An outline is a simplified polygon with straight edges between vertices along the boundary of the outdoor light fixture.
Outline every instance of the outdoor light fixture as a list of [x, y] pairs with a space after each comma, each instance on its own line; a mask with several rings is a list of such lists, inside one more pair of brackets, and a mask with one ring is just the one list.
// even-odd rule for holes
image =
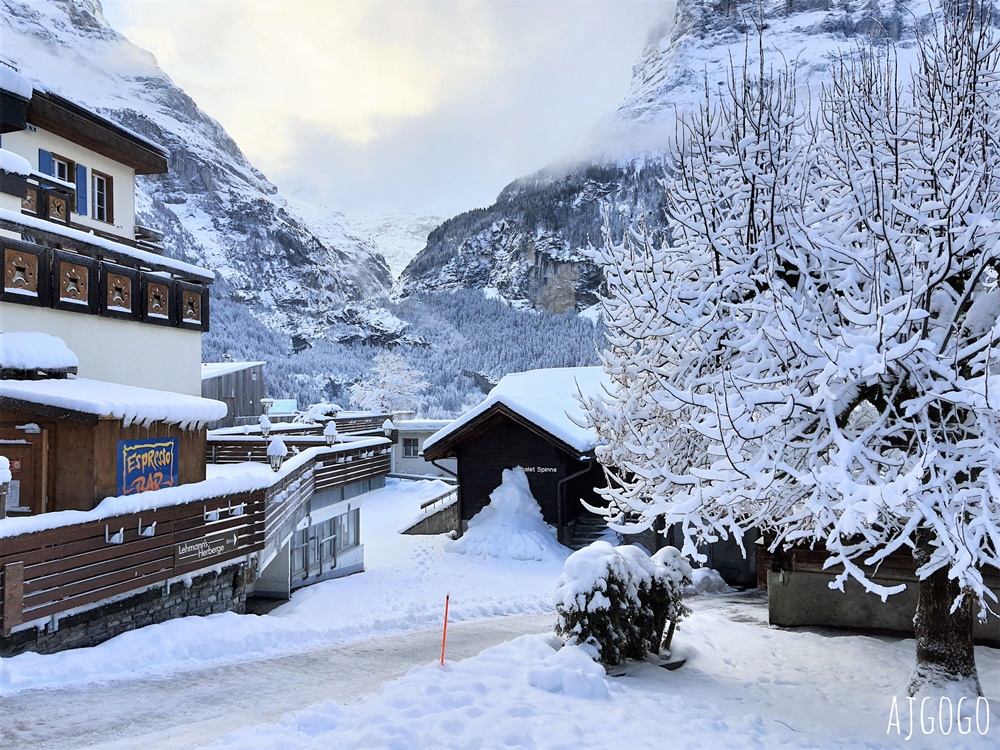
[[336, 425], [334, 421], [330, 420], [326, 425], [323, 432], [327, 445], [332, 446], [337, 442], [338, 434]]
[[0, 485], [0, 519], [6, 518], [6, 507], [8, 488], [8, 483], [3, 481]]
[[273, 471], [277, 472], [280, 468], [284, 460], [288, 453], [288, 449], [280, 437], [275, 437], [269, 442], [267, 453], [269, 464]]
[[395, 426], [390, 419], [386, 419], [383, 423], [382, 427], [386, 437], [390, 437], [393, 430], [395, 430]]
[[272, 427], [272, 425], [270, 421], [266, 415], [261, 415], [258, 420], [261, 432], [264, 439], [267, 439]]

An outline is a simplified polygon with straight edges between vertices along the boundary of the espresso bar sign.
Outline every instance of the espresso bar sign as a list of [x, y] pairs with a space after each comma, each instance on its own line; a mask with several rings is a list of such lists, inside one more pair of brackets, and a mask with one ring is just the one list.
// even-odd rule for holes
[[178, 482], [178, 438], [160, 438], [148, 440], [124, 440], [118, 442], [118, 474], [117, 489], [118, 495], [129, 495], [176, 486]]
[[237, 549], [238, 539], [236, 532], [227, 532], [229, 533], [203, 537], [176, 544], [175, 549], [175, 566], [179, 566], [204, 562], [227, 555]]

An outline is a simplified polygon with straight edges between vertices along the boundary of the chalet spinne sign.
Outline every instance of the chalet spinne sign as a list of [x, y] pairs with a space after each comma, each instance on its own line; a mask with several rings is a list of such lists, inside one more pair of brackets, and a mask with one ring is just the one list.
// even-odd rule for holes
[[161, 438], [148, 440], [123, 440], [118, 442], [118, 476], [117, 489], [118, 495], [129, 495], [178, 485], [178, 438]]

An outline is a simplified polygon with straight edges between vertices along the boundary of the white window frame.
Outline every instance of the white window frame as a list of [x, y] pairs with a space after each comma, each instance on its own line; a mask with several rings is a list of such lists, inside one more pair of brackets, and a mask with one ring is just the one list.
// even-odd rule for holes
[[[52, 176], [65, 182], [69, 182], [73, 181], [71, 177], [71, 165], [69, 161], [52, 153], [51, 157], [52, 165]], [[63, 173], [60, 175], [60, 167], [63, 167]]]
[[[419, 457], [420, 449], [420, 442], [418, 438], [403, 438], [403, 458], [415, 458]], [[411, 441], [413, 445], [408, 445]]]
[[[111, 177], [104, 175], [92, 171], [91, 181], [92, 195], [92, 219], [109, 223], [111, 222], [109, 207], [109, 191], [108, 189], [111, 184]], [[100, 190], [98, 187], [99, 183], [103, 183], [103, 187]]]

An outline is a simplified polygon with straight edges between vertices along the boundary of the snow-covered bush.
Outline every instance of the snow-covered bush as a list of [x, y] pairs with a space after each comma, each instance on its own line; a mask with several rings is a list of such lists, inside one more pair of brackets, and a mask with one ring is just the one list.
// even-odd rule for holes
[[555, 530], [544, 520], [540, 507], [533, 496], [524, 470], [520, 467], [503, 471], [501, 485], [491, 493], [489, 503], [469, 521], [469, 527], [460, 539], [447, 543], [446, 551], [475, 556], [539, 561], [564, 558], [569, 551], [557, 542]]
[[689, 612], [681, 601], [684, 585], [691, 581], [691, 568], [675, 548], [666, 548], [652, 558], [636, 546], [613, 547], [606, 542], [598, 541], [572, 554], [567, 560], [554, 596], [558, 618], [556, 632], [570, 644], [587, 644], [596, 650], [602, 663], [610, 667], [627, 659], [640, 659], [650, 652], [658, 652], [664, 641], [664, 631], [669, 621], [671, 636], [675, 624]]

